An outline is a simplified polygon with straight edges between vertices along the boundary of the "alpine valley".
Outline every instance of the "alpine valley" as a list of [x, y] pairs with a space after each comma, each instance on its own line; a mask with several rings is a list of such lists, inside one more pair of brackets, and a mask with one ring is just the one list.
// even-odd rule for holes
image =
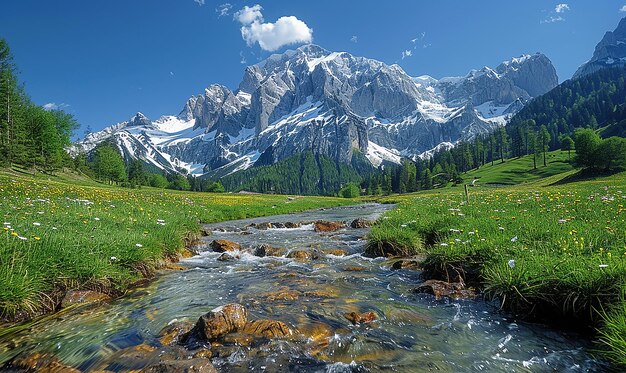
[[488, 133], [503, 125], [531, 99], [547, 92], [558, 85], [557, 74], [550, 60], [544, 54], [523, 55], [501, 63], [496, 67], [470, 71], [466, 76], [437, 79], [427, 76], [411, 77], [401, 67], [343, 52], [331, 52], [315, 45], [310, 44], [281, 54], [276, 54], [257, 64], [247, 67], [240, 85], [235, 91], [218, 84], [211, 85], [201, 94], [190, 98], [177, 116], [166, 115], [153, 121], [140, 113], [125, 121], [88, 135], [72, 147], [71, 153], [84, 152], [88, 154], [100, 143], [106, 141], [114, 143], [127, 160], [138, 159], [160, 170], [210, 178], [223, 177], [255, 166], [272, 164], [306, 152], [331, 161], [337, 166], [350, 164], [356, 154], [365, 155], [360, 158], [367, 167], [378, 168], [386, 163], [399, 164], [402, 158], [416, 159], [429, 156], [433, 151], [452, 147], [454, 143]]

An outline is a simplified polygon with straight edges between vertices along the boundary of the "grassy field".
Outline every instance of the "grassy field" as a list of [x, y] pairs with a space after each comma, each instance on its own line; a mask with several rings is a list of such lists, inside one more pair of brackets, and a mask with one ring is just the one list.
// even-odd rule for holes
[[466, 283], [482, 288], [487, 297], [499, 299], [504, 309], [519, 315], [599, 328], [599, 340], [606, 354], [618, 363], [626, 365], [626, 305], [624, 297], [626, 289], [626, 173], [593, 180], [550, 186], [560, 179], [575, 173], [571, 171], [538, 182], [503, 188], [470, 188], [469, 203], [462, 188], [457, 187], [408, 195], [386, 197], [383, 201], [400, 203], [398, 208], [387, 213], [371, 231], [370, 246], [388, 243], [426, 256], [423, 266], [427, 277], [449, 280], [463, 278]]
[[49, 310], [55, 305], [49, 294], [59, 289], [93, 289], [119, 294], [140, 278], [149, 274], [168, 257], [174, 257], [185, 245], [185, 240], [199, 231], [200, 224], [226, 220], [294, 212], [320, 207], [336, 206], [355, 203], [345, 199], [318, 197], [300, 197], [291, 200], [284, 196], [194, 193], [145, 188], [138, 191], [100, 185], [89, 179], [75, 175], [64, 175], [60, 177], [30, 176], [23, 173], [2, 171], [0, 175], [0, 278], [0, 319], [8, 320], [23, 319]]
[[521, 158], [508, 159], [503, 163], [495, 161], [494, 165], [488, 164], [481, 167], [479, 169], [470, 171], [463, 175], [463, 178], [466, 183], [471, 183], [474, 178], [478, 178], [478, 185], [492, 184], [503, 185], [512, 185], [525, 183], [537, 180], [572, 170], [573, 168], [569, 161], [568, 152], [559, 150], [546, 153], [547, 166], [543, 166], [543, 158], [537, 158], [537, 169], [533, 168], [533, 156], [525, 156]]

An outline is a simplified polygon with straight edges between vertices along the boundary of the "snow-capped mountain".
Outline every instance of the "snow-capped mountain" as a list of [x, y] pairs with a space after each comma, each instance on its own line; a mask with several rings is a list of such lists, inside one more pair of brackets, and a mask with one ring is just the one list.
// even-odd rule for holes
[[345, 52], [330, 52], [316, 45], [306, 45], [295, 50], [271, 56], [263, 62], [247, 67], [239, 88], [234, 91], [220, 85], [211, 85], [200, 95], [191, 97], [177, 116], [165, 116], [153, 121], [139, 113], [129, 120], [89, 135], [75, 146], [73, 151], [90, 151], [99, 143], [106, 140], [113, 141], [127, 158], [138, 158], [167, 171], [184, 171], [196, 175], [206, 174], [223, 175], [250, 167], [261, 157], [274, 162], [307, 150], [344, 162], [350, 162], [353, 150], [358, 149], [375, 167], [385, 161], [399, 163], [402, 157], [416, 157], [440, 145], [469, 139], [502, 125], [531, 98], [544, 93], [557, 85], [557, 74], [549, 59], [542, 54], [526, 55], [506, 61], [493, 69], [485, 67], [462, 77], [435, 79], [429, 76], [411, 77], [399, 65], [387, 65], [379, 61], [355, 56]]
[[623, 18], [613, 32], [606, 32], [602, 40], [597, 45], [591, 59], [581, 66], [579, 68], [572, 78], [576, 78], [590, 74], [605, 67], [615, 67], [626, 66], [626, 18]]

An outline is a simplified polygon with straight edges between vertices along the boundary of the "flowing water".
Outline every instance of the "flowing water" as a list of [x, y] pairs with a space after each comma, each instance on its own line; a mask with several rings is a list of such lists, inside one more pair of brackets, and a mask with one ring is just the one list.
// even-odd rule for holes
[[[392, 270], [385, 259], [362, 258], [367, 230], [347, 228], [331, 233], [317, 233], [307, 224], [295, 229], [257, 229], [248, 226], [253, 223], [313, 221], [319, 219], [348, 222], [355, 218], [376, 219], [391, 206], [365, 205], [354, 207], [327, 209], [303, 213], [219, 223], [206, 227], [214, 233], [205, 240], [225, 239], [237, 242], [246, 247], [268, 244], [288, 250], [301, 249], [314, 253], [312, 260], [297, 260], [284, 257], [257, 257], [247, 253], [232, 261], [218, 261], [219, 254], [205, 250], [200, 255], [181, 262], [185, 270], [165, 273], [155, 282], [111, 303], [70, 313], [47, 320], [9, 338], [0, 349], [0, 363], [24, 351], [39, 351], [53, 353], [65, 363], [85, 371], [96, 369], [123, 370], [141, 367], [124, 351], [141, 344], [158, 346], [158, 331], [174, 319], [192, 321], [213, 308], [228, 303], [241, 303], [247, 307], [250, 319], [271, 319], [283, 321], [309, 338], [290, 340], [275, 340], [260, 346], [233, 348], [230, 356], [212, 358], [218, 371], [234, 372], [261, 371], [343, 372], [384, 370], [402, 372], [437, 371], [449, 372], [468, 371], [506, 372], [517, 371], [604, 371], [607, 367], [588, 353], [589, 344], [584, 338], [545, 327], [512, 320], [499, 313], [494, 305], [480, 300], [436, 300], [432, 295], [416, 294], [411, 291], [420, 280], [419, 272], [411, 270]], [[378, 320], [370, 324], [354, 325], [344, 317], [345, 312], [376, 312]], [[330, 249], [346, 250], [346, 257], [327, 254]], [[289, 297], [275, 296], [280, 292], [293, 295]]]

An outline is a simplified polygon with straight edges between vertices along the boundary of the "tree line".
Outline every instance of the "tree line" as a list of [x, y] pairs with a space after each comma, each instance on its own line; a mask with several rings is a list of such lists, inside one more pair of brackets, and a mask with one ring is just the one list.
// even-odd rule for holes
[[70, 144], [72, 131], [77, 127], [77, 123], [71, 115], [61, 110], [48, 110], [34, 104], [26, 93], [23, 85], [19, 82], [17, 68], [6, 40], [0, 38], [0, 166], [5, 166], [19, 165], [36, 168], [49, 172], [71, 164], [71, 159], [64, 149]]

